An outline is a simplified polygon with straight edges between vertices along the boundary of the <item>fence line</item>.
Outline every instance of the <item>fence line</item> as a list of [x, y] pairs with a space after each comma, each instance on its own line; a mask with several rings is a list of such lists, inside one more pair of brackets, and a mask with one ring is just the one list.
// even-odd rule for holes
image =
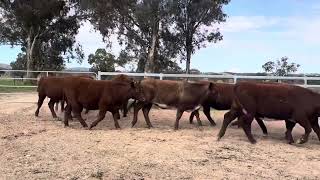
[[[28, 72], [35, 73], [44, 73], [44, 75], [48, 77], [49, 75], [49, 73], [60, 74], [91, 74], [95, 76], [95, 78], [97, 78], [97, 74], [95, 72], [77, 71], [36, 71], [18, 70], [0, 70], [0, 72], [7, 73], [25, 73], [26, 76]], [[16, 77], [10, 77], [4, 76], [6, 77], [0, 77], [0, 80], [13, 80], [13, 85], [8, 85], [0, 84], [0, 87], [17, 88], [35, 88], [38, 86], [34, 85], [15, 85], [17, 79], [18, 80], [29, 80], [38, 81], [38, 78]]]
[[[228, 75], [216, 75], [194, 74], [174, 74], [152, 73], [133, 73], [111, 72], [98, 72], [97, 74], [93, 72], [86, 72], [82, 71], [78, 72], [66, 71], [36, 71], [16, 70], [0, 70], [0, 72], [31, 72], [46, 73], [46, 76], [49, 76], [49, 73], [66, 74], [94, 74], [98, 80], [102, 80], [101, 76], [113, 76], [121, 74], [138, 77], [156, 77], [162, 80], [165, 78], [189, 78], [212, 79], [222, 79], [220, 80], [227, 79], [231, 80], [234, 85], [237, 81], [242, 80], [297, 80], [302, 82], [300, 84], [296, 83], [294, 84], [308, 88], [320, 88], [320, 85], [315, 84], [309, 83], [309, 81], [319, 81], [320, 84], [320, 77], [306, 77], [308, 76], [300, 77], [295, 77], [273, 76], [250, 76]], [[1, 80], [39, 80], [36, 78], [30, 78], [4, 77], [0, 79]], [[18, 85], [20, 86], [12, 85], [0, 85], [0, 87], [18, 87], [16, 88], [25, 87], [38, 87], [36, 86], [28, 86]]]
[[238, 80], [290, 80], [299, 80], [303, 81], [303, 84], [295, 84], [303, 87], [310, 88], [320, 88], [320, 85], [310, 84], [308, 84], [308, 81], [319, 81], [320, 84], [320, 77], [306, 77], [308, 76], [300, 77], [295, 77], [275, 76], [254, 76], [224, 75], [215, 75], [195, 74], [173, 74], [153, 73], [130, 73], [110, 72], [100, 72], [99, 70], [98, 75], [98, 79], [101, 80], [101, 76], [113, 76], [117, 75], [122, 74], [130, 76], [143, 77], [157, 77], [161, 80], [163, 80], [163, 78], [169, 77], [174, 78], [172, 77], [181, 78], [192, 78], [223, 79], [231, 79], [233, 80], [233, 84], [237, 83]]

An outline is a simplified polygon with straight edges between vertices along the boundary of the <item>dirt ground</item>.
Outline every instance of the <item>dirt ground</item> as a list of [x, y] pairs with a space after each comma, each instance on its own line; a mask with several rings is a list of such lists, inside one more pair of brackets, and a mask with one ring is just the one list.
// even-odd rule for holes
[[[310, 140], [306, 145], [288, 145], [284, 139], [284, 122], [265, 122], [269, 132], [269, 137], [263, 137], [261, 131], [254, 121], [253, 132], [258, 141], [254, 146], [249, 143], [242, 129], [229, 127], [225, 136], [220, 142], [216, 141], [216, 137], [221, 125], [224, 112], [212, 112], [218, 127], [210, 127], [203, 114], [200, 115], [204, 125], [201, 129], [196, 125], [189, 125], [188, 120], [189, 113], [185, 113], [180, 122], [180, 130], [174, 132], [173, 127], [175, 116], [175, 110], [151, 110], [151, 120], [155, 128], [147, 129], [141, 112], [136, 127], [130, 128], [132, 113], [127, 118], [119, 119], [121, 130], [115, 130], [111, 114], [107, 115], [105, 119], [92, 130], [86, 130], [82, 128], [77, 120], [70, 121], [70, 128], [65, 128], [62, 122], [53, 120], [46, 103], [40, 111], [40, 117], [36, 118], [34, 114], [36, 107], [37, 95], [33, 93], [14, 95], [0, 95], [0, 179], [140, 179], [320, 179], [320, 143], [313, 131]], [[84, 115], [88, 123], [92, 122], [97, 112], [91, 111], [88, 116]], [[294, 130], [294, 136], [295, 140], [301, 136], [302, 130], [298, 125]]]

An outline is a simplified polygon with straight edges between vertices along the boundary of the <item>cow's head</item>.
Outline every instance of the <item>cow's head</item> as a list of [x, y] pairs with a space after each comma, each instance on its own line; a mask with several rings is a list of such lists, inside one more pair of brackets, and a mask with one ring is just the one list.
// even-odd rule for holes
[[145, 97], [142, 85], [141, 86], [141, 81], [132, 81], [131, 83], [130, 81], [131, 91], [131, 98], [135, 99], [139, 101], [145, 101]]

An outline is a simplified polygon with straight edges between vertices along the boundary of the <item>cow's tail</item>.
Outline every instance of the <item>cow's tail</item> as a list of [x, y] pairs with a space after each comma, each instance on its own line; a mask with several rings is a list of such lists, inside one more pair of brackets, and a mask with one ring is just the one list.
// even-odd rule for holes
[[238, 87], [236, 84], [234, 87], [234, 102], [232, 106], [233, 106], [237, 107], [235, 108], [239, 110], [246, 115], [248, 114], [248, 112], [241, 103], [237, 95]]

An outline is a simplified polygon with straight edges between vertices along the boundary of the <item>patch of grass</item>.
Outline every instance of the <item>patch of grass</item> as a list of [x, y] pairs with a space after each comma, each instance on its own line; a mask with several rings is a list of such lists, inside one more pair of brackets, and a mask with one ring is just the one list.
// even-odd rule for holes
[[[16, 86], [36, 86], [36, 83], [35, 83], [31, 81], [14, 80], [10, 79], [1, 79], [0, 77], [0, 85]], [[2, 87], [0, 86], [0, 93], [20, 92], [35, 92], [37, 88], [35, 87]]]

